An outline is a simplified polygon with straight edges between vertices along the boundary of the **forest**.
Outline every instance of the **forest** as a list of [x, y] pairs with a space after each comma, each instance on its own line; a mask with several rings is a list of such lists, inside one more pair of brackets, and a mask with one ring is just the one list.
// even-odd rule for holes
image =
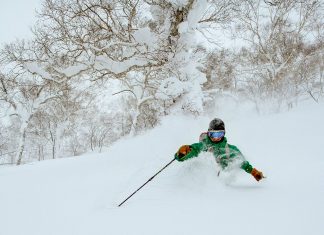
[[37, 23], [32, 27], [33, 39], [20, 39], [4, 45], [0, 49], [0, 164], [19, 164], [78, 155], [90, 151], [101, 151], [124, 136], [134, 136], [156, 127], [163, 117], [173, 114], [200, 116], [210, 112], [223, 97], [237, 103], [251, 102], [260, 114], [293, 109], [300, 102], [307, 99], [317, 103], [324, 97], [324, 55], [323, 44], [324, 24], [323, 20], [324, 4], [322, 0], [117, 0], [43, 0], [41, 9], [37, 14]]

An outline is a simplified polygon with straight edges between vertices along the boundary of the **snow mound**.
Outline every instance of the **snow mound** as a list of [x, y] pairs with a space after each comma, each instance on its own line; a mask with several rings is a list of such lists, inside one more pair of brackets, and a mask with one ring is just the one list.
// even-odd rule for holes
[[1, 223], [0, 234], [7, 235], [31, 234], [35, 235], [52, 234], [59, 235], [118, 234], [187, 234], [234, 234], [250, 234], [254, 231], [260, 232], [264, 235], [283, 234], [306, 234], [319, 235], [323, 233], [324, 203], [323, 199], [324, 191], [324, 164], [322, 151], [324, 127], [323, 122], [324, 113], [323, 104], [308, 104], [290, 112], [265, 116], [249, 115], [225, 115], [229, 143], [233, 144], [240, 148], [252, 165], [261, 170], [269, 177], [265, 181], [257, 182], [245, 172], [239, 171], [218, 174], [217, 167], [213, 158], [209, 153], [203, 153], [197, 158], [180, 163], [175, 161], [121, 207], [116, 206], [171, 160], [174, 153], [181, 144], [190, 144], [198, 141], [199, 134], [207, 128], [210, 118], [205, 117], [193, 118], [174, 116], [166, 118], [159, 127], [135, 138], [126, 138], [120, 141], [103, 153], [90, 153], [79, 157], [39, 162], [17, 167], [0, 168], [0, 219]]

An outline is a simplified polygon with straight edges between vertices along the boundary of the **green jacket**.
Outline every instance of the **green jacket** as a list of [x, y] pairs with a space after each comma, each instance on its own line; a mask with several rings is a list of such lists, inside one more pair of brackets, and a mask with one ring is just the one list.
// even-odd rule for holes
[[232, 162], [236, 159], [240, 158], [242, 161], [241, 168], [248, 173], [252, 172], [253, 167], [249, 163], [249, 162], [244, 159], [244, 157], [240, 151], [236, 146], [228, 144], [225, 136], [222, 141], [216, 143], [211, 141], [211, 140], [204, 132], [201, 136], [200, 142], [190, 145], [191, 151], [185, 156], [180, 158], [176, 153], [175, 158], [179, 161], [183, 161], [191, 158], [196, 157], [203, 151], [207, 151], [212, 152], [215, 158], [217, 163], [224, 169]]

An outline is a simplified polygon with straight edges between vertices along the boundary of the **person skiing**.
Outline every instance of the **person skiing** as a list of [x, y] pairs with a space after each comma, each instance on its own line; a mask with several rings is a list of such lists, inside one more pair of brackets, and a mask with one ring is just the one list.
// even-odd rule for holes
[[229, 166], [236, 160], [240, 161], [240, 168], [246, 172], [250, 174], [258, 181], [265, 178], [262, 172], [253, 167], [249, 162], [245, 160], [244, 156], [236, 146], [228, 144], [225, 135], [225, 124], [220, 118], [216, 118], [211, 121], [209, 125], [208, 132], [205, 132], [200, 135], [199, 142], [189, 145], [182, 145], [176, 153], [175, 155], [175, 159], [181, 162], [197, 156], [203, 151], [207, 151], [212, 152], [216, 160], [217, 164], [219, 164], [222, 170], [224, 170]]

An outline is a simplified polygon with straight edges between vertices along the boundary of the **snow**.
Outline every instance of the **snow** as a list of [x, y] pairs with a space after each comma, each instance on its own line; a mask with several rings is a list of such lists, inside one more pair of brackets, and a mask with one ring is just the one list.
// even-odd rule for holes
[[187, 82], [184, 86], [183, 82], [181, 82], [175, 77], [170, 77], [162, 81], [157, 93], [157, 98], [167, 100], [169, 97], [170, 96], [175, 98], [176, 97], [180, 96], [183, 91], [186, 88]]
[[34, 74], [38, 74], [42, 77], [49, 80], [53, 80], [51, 74], [47, 72], [36, 62], [28, 62], [24, 63], [25, 68], [30, 72]]
[[188, 15], [188, 20], [187, 18], [188, 23], [192, 29], [196, 28], [199, 22], [203, 17], [206, 12], [208, 5], [207, 0], [201, 0], [198, 2], [199, 1], [194, 2], [194, 5]]
[[154, 35], [147, 26], [144, 28], [139, 29], [133, 33], [135, 34], [133, 35], [136, 41], [137, 42], [141, 44], [146, 44], [150, 47], [152, 48], [156, 47], [154, 46], [157, 42], [156, 43], [156, 39]]
[[103, 56], [97, 56], [96, 58], [95, 65], [94, 63], [95, 68], [99, 70], [104, 69], [111, 71], [116, 74], [121, 73], [129, 69], [130, 67], [138, 65], [138, 66], [142, 66], [146, 64], [147, 64], [147, 60], [133, 57], [129, 59], [125, 60], [121, 62], [117, 62], [107, 57]]
[[167, 2], [171, 3], [173, 5], [179, 8], [181, 8], [187, 5], [188, 4], [188, 0], [167, 0]]
[[60, 71], [60, 72], [65, 74], [67, 77], [71, 77], [76, 75], [80, 73], [82, 71], [87, 69], [88, 67], [89, 66], [82, 64], [78, 64], [80, 65], [71, 66], [65, 69], [61, 70]]
[[[172, 159], [174, 153], [180, 145], [197, 142], [200, 133], [206, 129], [212, 117], [199, 117], [171, 116], [164, 119], [160, 126], [151, 131], [134, 138], [124, 138], [102, 153], [91, 153], [78, 157], [32, 163], [18, 167], [4, 167], [0, 169], [0, 207], [1, 235], [40, 234], [80, 235], [87, 234], [140, 234], [187, 234], [229, 234], [241, 235], [259, 233], [264, 235], [283, 234], [302, 235], [306, 234], [319, 235], [324, 233], [324, 198], [324, 164], [322, 151], [324, 127], [323, 123], [324, 105], [313, 102], [304, 104], [289, 112], [269, 115], [257, 115], [246, 106], [230, 106], [224, 111], [217, 112], [217, 116], [223, 118], [226, 125], [228, 142], [240, 148], [252, 165], [263, 171], [268, 178], [258, 183], [249, 175], [241, 171], [233, 175], [224, 173], [218, 178], [215, 162], [207, 152], [197, 158], [180, 163], [175, 161], [121, 207], [116, 206]], [[228, 181], [236, 176], [236, 181]]]

